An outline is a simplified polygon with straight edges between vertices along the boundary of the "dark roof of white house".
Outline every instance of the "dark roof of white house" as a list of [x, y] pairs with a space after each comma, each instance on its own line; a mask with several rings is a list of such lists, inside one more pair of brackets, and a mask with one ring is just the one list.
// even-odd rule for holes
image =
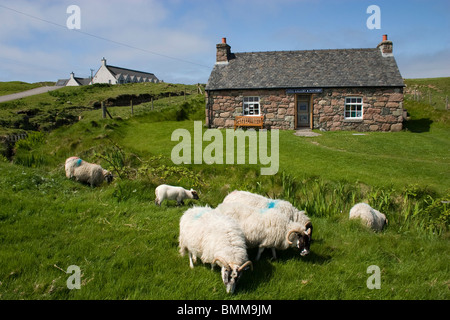
[[55, 86], [65, 86], [70, 79], [58, 79], [56, 83], [55, 82]]
[[[90, 83], [91, 79], [92, 78], [86, 78], [74, 77], [74, 80], [80, 85], [87, 85]], [[56, 86], [66, 86], [70, 79], [58, 79], [55, 85]]]
[[91, 83], [91, 78], [86, 78], [74, 77], [75, 80], [81, 85], [89, 85], [90, 81]]
[[239, 53], [231, 53], [229, 63], [219, 63], [214, 66], [206, 87], [207, 90], [231, 89], [293, 88], [312, 87], [368, 87], [405, 86], [393, 55], [384, 57], [378, 48], [370, 48], [368, 49], [344, 49], [322, 50], [290, 51], [257, 52]]
[[125, 75], [129, 75], [131, 78], [132, 76], [153, 79], [157, 80], [157, 78], [153, 73], [149, 73], [135, 70], [118, 67], [109, 65], [105, 65], [111, 73], [115, 76], [120, 74]]

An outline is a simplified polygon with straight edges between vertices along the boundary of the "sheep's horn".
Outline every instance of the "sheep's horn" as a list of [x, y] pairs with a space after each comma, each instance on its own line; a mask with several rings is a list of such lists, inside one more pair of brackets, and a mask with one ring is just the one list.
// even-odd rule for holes
[[250, 265], [252, 272], [253, 270], [253, 265], [251, 261], [249, 261], [245, 262], [242, 266], [241, 265], [238, 269], [239, 272], [243, 270], [243, 269], [249, 265]]
[[216, 257], [213, 261], [213, 262], [211, 263], [216, 264], [216, 261], [220, 261], [227, 270], [230, 270], [231, 269], [228, 263], [221, 257]]
[[288, 232], [286, 239], [290, 246], [291, 245], [293, 244], [293, 242], [289, 240], [290, 235], [293, 233], [298, 233], [298, 231], [296, 230], [292, 230]]
[[310, 237], [312, 232], [313, 227], [311, 222], [307, 222], [309, 223], [306, 223], [305, 228], [305, 230], [307, 230], [306, 232]]

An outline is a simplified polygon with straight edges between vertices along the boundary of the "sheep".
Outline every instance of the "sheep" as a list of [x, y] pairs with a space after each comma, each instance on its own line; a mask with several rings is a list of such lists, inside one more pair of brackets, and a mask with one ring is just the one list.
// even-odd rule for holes
[[304, 237], [309, 237], [311, 232], [311, 228], [307, 229], [302, 223], [290, 220], [286, 215], [274, 208], [266, 208], [262, 209], [247, 205], [241, 202], [229, 202], [218, 205], [216, 209], [225, 215], [232, 217], [238, 221], [245, 235], [247, 248], [259, 247], [258, 252], [255, 260], [259, 260], [262, 252], [266, 248], [271, 248], [273, 259], [276, 259], [276, 249], [280, 250], [284, 250], [292, 246], [297, 246], [302, 256], [306, 255], [310, 251], [305, 246]]
[[248, 259], [246, 248], [245, 239], [243, 232], [236, 221], [207, 206], [205, 207], [194, 207], [186, 210], [180, 220], [179, 251], [182, 257], [188, 251], [190, 268], [193, 268], [198, 256], [203, 263], [210, 263], [212, 270], [216, 264], [220, 266], [223, 283], [225, 284], [227, 293], [234, 293], [236, 285], [244, 270], [251, 266], [252, 269], [252, 263]]
[[187, 190], [182, 187], [166, 185], [167, 184], [163, 184], [158, 186], [155, 190], [155, 204], [161, 206], [161, 203], [165, 200], [177, 200], [177, 205], [184, 204], [184, 199], [194, 199], [198, 200], [199, 198], [197, 193], [194, 189]]
[[363, 222], [367, 226], [376, 231], [380, 231], [383, 229], [384, 225], [388, 223], [385, 215], [377, 210], [376, 210], [366, 203], [358, 203], [352, 207], [349, 213], [349, 219], [356, 219], [360, 218]]
[[107, 170], [103, 169], [100, 165], [87, 162], [77, 157], [71, 157], [65, 160], [65, 167], [66, 177], [70, 179], [75, 178], [75, 180], [81, 182], [90, 184], [92, 187], [101, 185], [106, 180], [109, 184], [113, 179], [112, 173]]
[[301, 223], [305, 228], [306, 232], [301, 235], [298, 242], [298, 247], [302, 256], [309, 254], [313, 228], [310, 219], [303, 210], [299, 210], [289, 202], [284, 200], [273, 199], [267, 198], [261, 195], [252, 193], [247, 191], [241, 191], [235, 190], [224, 198], [223, 203], [238, 202], [245, 203], [246, 205], [265, 210], [274, 208], [281, 213], [285, 214], [289, 220]]

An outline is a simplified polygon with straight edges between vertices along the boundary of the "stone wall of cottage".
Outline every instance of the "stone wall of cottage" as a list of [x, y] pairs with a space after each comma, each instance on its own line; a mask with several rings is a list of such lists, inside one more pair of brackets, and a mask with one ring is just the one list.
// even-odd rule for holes
[[[313, 117], [313, 128], [330, 131], [343, 130], [366, 131], [398, 131], [402, 130], [403, 114], [403, 88], [324, 88], [322, 93], [312, 95]], [[263, 89], [259, 90], [226, 90], [209, 92], [207, 97], [206, 120], [208, 126], [212, 128], [234, 128], [234, 117], [243, 115], [243, 96], [258, 96], [260, 100], [260, 107], [261, 113], [264, 117], [264, 127], [268, 129], [295, 129], [295, 94], [287, 94], [285, 89]], [[350, 96], [363, 97], [363, 119], [353, 119], [349, 120], [344, 118], [345, 98]]]
[[234, 128], [234, 117], [243, 115], [243, 96], [258, 96], [260, 99], [260, 105], [261, 115], [264, 115], [264, 127], [268, 129], [295, 129], [294, 125], [295, 95], [291, 94], [286, 94], [286, 90], [282, 89], [266, 89], [262, 90], [227, 90], [210, 92], [208, 98], [208, 102], [210, 109], [206, 111], [206, 121], [210, 120], [209, 126], [213, 128]]
[[[344, 130], [365, 131], [398, 131], [402, 130], [403, 114], [403, 88], [326, 88], [321, 94], [313, 95], [313, 127], [316, 129], [324, 129], [328, 131]], [[345, 105], [345, 97], [363, 97], [363, 119], [345, 119], [344, 115]]]

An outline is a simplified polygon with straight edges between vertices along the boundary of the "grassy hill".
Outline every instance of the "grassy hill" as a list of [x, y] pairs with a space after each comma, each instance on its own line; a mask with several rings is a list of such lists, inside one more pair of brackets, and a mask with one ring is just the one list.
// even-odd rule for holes
[[[315, 299], [450, 299], [449, 278], [450, 156], [448, 112], [422, 101], [411, 101], [407, 95], [404, 105], [411, 117], [403, 132], [355, 135], [351, 132], [326, 132], [315, 138], [297, 137], [290, 131], [280, 131], [280, 169], [275, 176], [260, 176], [261, 164], [230, 165], [206, 164], [174, 165], [171, 159], [172, 148], [179, 143], [170, 139], [175, 129], [186, 129], [194, 136], [194, 121], [204, 120], [204, 96], [195, 95], [161, 98], [153, 111], [147, 102], [132, 117], [129, 107], [110, 107], [114, 119], [102, 119], [100, 110], [93, 107], [94, 103], [112, 96], [111, 88], [99, 87], [91, 94], [79, 88], [59, 92], [65, 96], [38, 97], [52, 106], [63, 105], [70, 99], [72, 105], [93, 106], [78, 110], [76, 123], [58, 127], [49, 132], [38, 132], [17, 143], [12, 161], [0, 160], [0, 239], [3, 247], [0, 253], [0, 299]], [[279, 259], [271, 262], [269, 250], [241, 279], [235, 295], [227, 296], [218, 270], [211, 271], [208, 265], [190, 269], [187, 257], [180, 257], [177, 249], [179, 219], [187, 207], [198, 204], [216, 206], [233, 189], [241, 189], [288, 200], [307, 212], [315, 226], [310, 256], [301, 257], [293, 250], [278, 252]], [[66, 158], [75, 155], [114, 171], [116, 179], [110, 184], [93, 189], [65, 178], [63, 164]], [[387, 215], [390, 224], [383, 232], [375, 233], [346, 218], [352, 205], [364, 200]], [[154, 205], [154, 189], [160, 182], [197, 188], [201, 200], [189, 200], [183, 208], [170, 201], [159, 207]], [[80, 290], [69, 290], [65, 282], [70, 275], [63, 272], [71, 265], [78, 265], [82, 272]], [[381, 289], [368, 290], [366, 283], [369, 276], [367, 267], [378, 265], [381, 271]], [[117, 86], [117, 96], [126, 94], [125, 87]], [[183, 88], [167, 84], [167, 90], [179, 90]], [[21, 107], [28, 108], [35, 102], [31, 99]], [[253, 260], [257, 250], [251, 249], [248, 253]], [[132, 85], [127, 89], [143, 92]], [[203, 141], [203, 149], [211, 142]]]
[[[133, 100], [134, 110], [137, 113], [151, 109], [150, 103], [143, 104], [142, 100], [154, 100], [154, 107], [159, 108], [175, 102], [182, 96], [193, 94], [197, 93], [197, 85], [191, 85], [158, 83], [140, 83], [138, 84], [127, 84], [118, 86], [102, 84], [78, 87], [66, 87], [53, 91], [16, 100], [0, 103], [0, 135], [23, 133], [30, 130], [49, 131], [61, 126], [76, 122], [84, 111], [91, 111], [99, 109], [102, 101], [109, 106], [130, 106]], [[131, 108], [125, 109], [121, 108], [111, 113], [114, 115], [127, 117], [131, 116]], [[19, 87], [26, 90], [35, 84], [20, 83], [14, 86], [16, 91]], [[0, 92], [9, 90], [11, 83], [0, 83]], [[166, 98], [166, 100], [159, 99]]]
[[429, 105], [438, 110], [445, 110], [446, 106], [447, 106], [446, 101], [449, 102], [448, 106], [450, 109], [450, 101], [448, 101], [449, 97], [450, 89], [450, 77], [442, 77], [444, 78], [420, 79], [406, 79], [405, 82], [406, 86], [405, 91], [405, 95], [406, 99], [413, 101], [420, 101], [425, 103]]
[[7, 82], [0, 82], [0, 96], [7, 95], [24, 91], [44, 86], [53, 86], [56, 84], [53, 82], [46, 82], [28, 83], [20, 81], [11, 81]]

